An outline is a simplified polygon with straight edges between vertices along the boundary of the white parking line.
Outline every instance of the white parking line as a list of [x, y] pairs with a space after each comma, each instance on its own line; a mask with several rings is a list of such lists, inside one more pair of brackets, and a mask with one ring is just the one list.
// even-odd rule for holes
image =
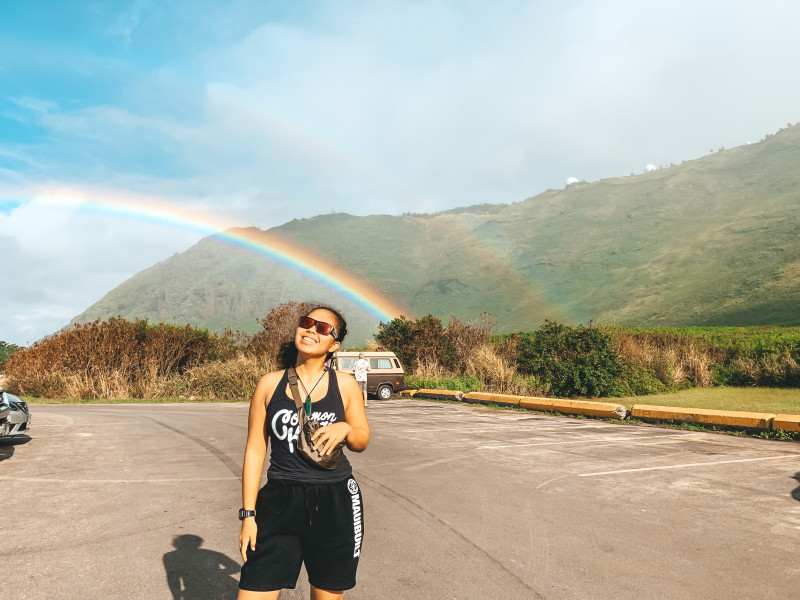
[[700, 463], [690, 463], [686, 464], [650, 467], [609, 471], [592, 473], [579, 474], [578, 477], [590, 477], [617, 474], [661, 470], [688, 468], [710, 466], [726, 464], [763, 461], [787, 459], [794, 459], [800, 461], [800, 455], [788, 455], [747, 459], [743, 459], [720, 461]]
[[[125, 422], [111, 422], [83, 423], [76, 425], [71, 426], [77, 428], [84, 427], [89, 427], [93, 426], [102, 427], [116, 425], [132, 426], [132, 422], [129, 421]], [[55, 427], [64, 428], [64, 425], [60, 424], [43, 424], [37, 423], [37, 428], [46, 427]]]
[[[435, 433], [443, 431], [459, 431], [467, 433], [490, 433], [500, 431], [517, 431], [522, 427], [528, 425], [515, 422], [507, 423], [480, 423], [468, 425], [463, 425], [451, 427], [417, 427], [394, 430], [404, 434], [429, 433]], [[537, 432], [564, 432], [564, 425], [547, 425], [531, 424], [529, 427]], [[610, 429], [613, 425], [604, 424], [599, 426], [591, 425], [586, 426], [584, 425], [570, 427], [570, 432], [581, 429]]]
[[236, 476], [213, 477], [183, 478], [163, 478], [141, 479], [77, 479], [71, 478], [67, 479], [53, 478], [23, 477], [0, 476], [0, 480], [5, 480], [21, 482], [40, 483], [82, 483], [91, 484], [95, 483], [99, 484], [118, 483], [162, 483], [185, 482], [214, 481], [223, 481], [238, 480]]
[[644, 439], [656, 439], [685, 438], [694, 434], [686, 433], [688, 434], [658, 435], [649, 436], [641, 435], [629, 437], [606, 436], [602, 438], [593, 438], [571, 441], [539, 442], [520, 443], [516, 444], [479, 446], [475, 448], [476, 450], [489, 449], [489, 450], [509, 448], [557, 445], [586, 444], [597, 444], [614, 443], [624, 441], [636, 441]]
[[444, 458], [443, 458], [418, 464], [407, 467], [403, 470], [412, 472], [419, 470], [429, 467], [441, 464], [458, 461], [463, 459], [463, 456], [458, 455]]

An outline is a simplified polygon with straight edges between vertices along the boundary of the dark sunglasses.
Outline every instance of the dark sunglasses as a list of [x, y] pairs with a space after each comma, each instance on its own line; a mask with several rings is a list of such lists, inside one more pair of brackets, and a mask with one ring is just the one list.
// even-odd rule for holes
[[315, 331], [321, 335], [332, 335], [334, 340], [338, 341], [337, 335], [334, 327], [326, 322], [318, 321], [308, 316], [302, 316], [299, 320], [299, 327], [305, 329], [309, 329], [313, 326], [315, 326]]

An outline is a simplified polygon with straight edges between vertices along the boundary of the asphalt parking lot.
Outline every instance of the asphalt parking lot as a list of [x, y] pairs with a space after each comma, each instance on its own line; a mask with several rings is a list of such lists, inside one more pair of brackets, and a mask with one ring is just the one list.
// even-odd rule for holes
[[[395, 399], [369, 403], [372, 443], [365, 454], [350, 456], [364, 495], [366, 533], [357, 588], [344, 596], [351, 599], [645, 599], [797, 597], [800, 571], [800, 444], [626, 425], [457, 404]], [[124, 405], [32, 405], [31, 438], [0, 440], [0, 486], [4, 503], [0, 520], [3, 596], [12, 599], [171, 599], [212, 600], [235, 597], [240, 561], [237, 547], [241, 460], [245, 440], [247, 404]], [[297, 590], [283, 593], [282, 598], [308, 598], [303, 574]]]

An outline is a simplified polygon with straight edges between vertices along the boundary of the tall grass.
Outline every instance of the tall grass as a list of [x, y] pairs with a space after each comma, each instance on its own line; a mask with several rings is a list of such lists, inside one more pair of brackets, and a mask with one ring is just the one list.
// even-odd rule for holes
[[407, 383], [411, 387], [435, 387], [465, 391], [484, 391], [509, 394], [544, 395], [549, 392], [549, 385], [536, 376], [523, 374], [518, 371], [514, 345], [498, 341], [495, 336], [496, 317], [487, 313], [483, 313], [473, 320], [461, 320], [452, 315], [446, 328], [438, 318], [429, 315], [417, 321], [401, 318], [379, 326], [375, 348], [394, 351], [403, 361], [408, 371]]
[[633, 331], [622, 329], [612, 329], [612, 346], [626, 366], [622, 379], [625, 395], [641, 395], [671, 391], [691, 387], [708, 387], [713, 385], [713, 370], [715, 354], [709, 346], [698, 339], [669, 332], [656, 330]]
[[82, 398], [159, 397], [168, 379], [208, 360], [215, 348], [215, 339], [207, 331], [164, 324], [152, 326], [143, 320], [129, 321], [113, 318], [74, 327], [11, 356], [4, 366], [4, 372], [9, 386], [23, 395]]
[[249, 352], [241, 351], [226, 360], [214, 360], [195, 366], [183, 373], [175, 376], [166, 381], [162, 392], [163, 396], [194, 399], [213, 399], [230, 400], [250, 398], [261, 376], [267, 372], [274, 371], [276, 367], [275, 360], [264, 355], [255, 355]]
[[[604, 326], [574, 327], [546, 322], [536, 332], [497, 336], [493, 334], [493, 318], [485, 314], [474, 321], [462, 321], [453, 317], [445, 328], [439, 320], [429, 316], [415, 322], [408, 320], [381, 325], [376, 340], [382, 349], [403, 352], [415, 386], [421, 382], [439, 381], [442, 387], [462, 385], [461, 376], [473, 376], [480, 380], [484, 391], [541, 396], [604, 396], [619, 397], [669, 393], [691, 388], [705, 388], [722, 385], [749, 386], [800, 387], [800, 328], [627, 328]], [[436, 340], [436, 352], [421, 344], [422, 340]]]
[[[620, 354], [639, 364], [648, 364], [648, 357], [652, 359], [648, 366], [657, 370], [660, 360], [667, 369], [673, 382], [679, 385], [686, 381], [692, 387], [708, 387], [716, 385], [782, 387], [800, 387], [800, 327], [755, 327], [743, 328], [725, 327], [713, 328], [684, 328], [618, 329], [615, 337], [620, 341]], [[643, 361], [636, 359], [638, 345]]]
[[[539, 396], [638, 396], [725, 385], [800, 387], [800, 328], [667, 328], [573, 327], [546, 322], [537, 332], [495, 336], [496, 318], [484, 313], [474, 320], [450, 319], [446, 326], [433, 315], [414, 320], [400, 318], [381, 325], [371, 348], [395, 351], [405, 364], [408, 386]], [[237, 332], [212, 333], [206, 330], [114, 318], [76, 326], [11, 354], [2, 369], [6, 387], [17, 394], [47, 398], [102, 399], [142, 398], [249, 399], [261, 375], [277, 368], [277, 350], [296, 333], [296, 317], [309, 308], [305, 303], [286, 303], [272, 309], [259, 323], [263, 329], [252, 336]]]
[[200, 329], [165, 324], [151, 325], [145, 320], [129, 321], [117, 318], [74, 326], [12, 355], [3, 367], [7, 386], [22, 395], [50, 398], [95, 399], [151, 398], [245, 399], [251, 396], [261, 375], [276, 369], [277, 352], [281, 345], [294, 337], [298, 315], [308, 312], [309, 304], [289, 302], [274, 308], [259, 323], [263, 329], [252, 336], [227, 330], [220, 334]]

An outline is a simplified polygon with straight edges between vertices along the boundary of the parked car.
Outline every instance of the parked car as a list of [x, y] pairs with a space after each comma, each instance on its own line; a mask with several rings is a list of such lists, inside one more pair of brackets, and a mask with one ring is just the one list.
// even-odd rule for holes
[[[376, 395], [380, 399], [388, 399], [395, 393], [406, 389], [404, 374], [404, 370], [397, 356], [392, 352], [374, 352], [364, 351], [364, 358], [369, 361], [370, 367], [367, 377], [367, 393]], [[335, 354], [332, 360], [332, 368], [353, 374], [353, 364], [358, 358], [360, 352], [352, 352], [340, 351]]]
[[8, 417], [10, 413], [10, 403], [0, 387], [0, 437], [5, 437], [10, 430], [10, 425], [8, 422]]
[[[30, 411], [27, 403], [22, 400], [18, 397], [5, 391], [0, 388], [0, 437], [7, 436], [15, 436], [28, 434], [27, 433], [31, 419]], [[8, 406], [7, 416], [2, 418], [4, 406]]]

